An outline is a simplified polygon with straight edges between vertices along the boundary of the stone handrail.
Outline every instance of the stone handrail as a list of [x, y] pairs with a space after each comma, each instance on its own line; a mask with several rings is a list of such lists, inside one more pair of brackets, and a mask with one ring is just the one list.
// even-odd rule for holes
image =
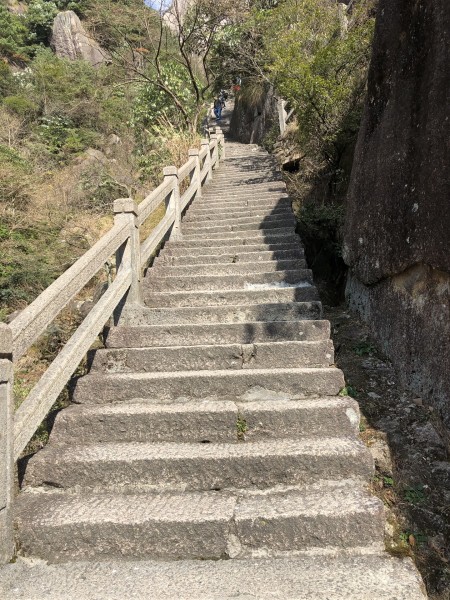
[[[211, 179], [213, 170], [219, 167], [220, 161], [225, 155], [224, 137], [219, 127], [209, 140], [201, 140], [201, 149], [190, 149], [188, 161], [179, 168], [172, 166], [164, 168], [164, 181], [138, 205], [131, 198], [115, 200], [114, 205], [114, 226], [101, 239], [43, 292], [9, 324], [0, 324], [0, 563], [9, 560], [13, 554], [12, 512], [15, 463], [82, 359], [95, 341], [106, 322], [113, 316], [115, 324], [128, 305], [142, 303], [142, 274], [154, 254], [166, 239], [180, 238], [182, 213], [193, 199], [202, 195], [202, 186]], [[98, 272], [114, 253], [116, 257], [116, 277], [16, 411], [14, 407], [13, 388], [14, 366], [66, 306]], [[144, 241], [140, 239], [141, 227], [157, 207], [165, 202], [166, 214]], [[180, 194], [180, 186], [188, 177], [190, 182], [184, 192]]]

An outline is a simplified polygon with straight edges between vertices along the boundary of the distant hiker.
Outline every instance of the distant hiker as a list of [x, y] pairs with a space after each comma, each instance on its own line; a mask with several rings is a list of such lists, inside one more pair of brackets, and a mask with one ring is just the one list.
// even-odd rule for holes
[[223, 106], [222, 100], [218, 96], [214, 101], [214, 113], [216, 117], [216, 122], [220, 121], [222, 112]]

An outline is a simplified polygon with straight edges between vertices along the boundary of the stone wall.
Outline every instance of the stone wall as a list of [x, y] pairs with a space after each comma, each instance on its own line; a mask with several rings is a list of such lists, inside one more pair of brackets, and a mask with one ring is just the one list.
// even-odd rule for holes
[[368, 86], [368, 95], [357, 146], [347, 202], [347, 214], [344, 235], [344, 258], [350, 269], [347, 292], [350, 305], [358, 310], [369, 323], [386, 353], [398, 368], [406, 385], [410, 386], [432, 406], [450, 434], [450, 117], [448, 112], [450, 104], [450, 2], [446, 0], [380, 0]]

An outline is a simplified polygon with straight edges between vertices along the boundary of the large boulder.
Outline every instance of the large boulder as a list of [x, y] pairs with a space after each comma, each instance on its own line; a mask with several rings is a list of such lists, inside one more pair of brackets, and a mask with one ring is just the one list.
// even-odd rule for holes
[[449, 0], [380, 0], [379, 4], [365, 111], [359, 135], [347, 201], [347, 215], [344, 233], [344, 259], [351, 269], [347, 290], [350, 302], [370, 323], [385, 351], [399, 369], [405, 383], [427, 398], [450, 431], [450, 203], [450, 118], [448, 112], [450, 101], [450, 4]]
[[51, 42], [51, 46], [56, 54], [60, 57], [72, 60], [83, 59], [91, 63], [94, 67], [98, 67], [108, 59], [107, 54], [98, 44], [86, 31], [77, 15], [72, 11], [68, 11], [60, 12], [55, 18], [52, 29]]

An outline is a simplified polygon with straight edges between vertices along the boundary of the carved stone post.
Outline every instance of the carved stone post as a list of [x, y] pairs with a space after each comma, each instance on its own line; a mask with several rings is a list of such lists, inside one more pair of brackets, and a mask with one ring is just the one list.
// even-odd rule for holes
[[221, 128], [220, 127], [216, 127], [215, 131], [217, 136], [218, 136], [218, 142], [220, 147], [220, 151], [219, 153], [220, 159], [224, 159], [226, 158], [225, 151], [225, 141], [224, 134]]
[[13, 352], [12, 331], [8, 325], [0, 323], [0, 564], [6, 563], [12, 558], [14, 551], [14, 543], [12, 517], [12, 508], [14, 488], [14, 412], [13, 389], [13, 365], [12, 356]]
[[211, 137], [211, 141], [216, 141], [216, 143], [213, 149], [212, 166], [212, 168], [217, 169], [219, 166], [219, 153], [218, 148], [219, 142], [217, 134], [213, 134], [209, 137]]
[[137, 204], [130, 198], [115, 200], [114, 205], [115, 223], [128, 223], [130, 228], [130, 236], [128, 240], [116, 253], [116, 266], [118, 274], [123, 269], [130, 269], [132, 274], [132, 282], [126, 298], [126, 304], [143, 304], [142, 287], [142, 280], [139, 229], [138, 219], [137, 221], [138, 211]]
[[206, 150], [205, 167], [207, 164], [207, 171], [208, 173], [206, 178], [205, 183], [209, 182], [212, 178], [212, 165], [209, 140], [207, 139], [202, 139], [201, 142], [201, 146], [203, 150], [206, 146]]
[[175, 219], [170, 238], [172, 240], [177, 240], [181, 239], [181, 214], [180, 193], [178, 175], [178, 170], [176, 166], [167, 166], [163, 170], [165, 181], [169, 180], [173, 181], [173, 190], [172, 190], [168, 209], [175, 209]]
[[202, 197], [202, 192], [201, 179], [200, 168], [199, 149], [189, 149], [189, 157], [195, 157], [195, 168], [191, 176], [191, 183], [195, 182], [196, 189], [196, 193], [195, 197], [198, 198]]

